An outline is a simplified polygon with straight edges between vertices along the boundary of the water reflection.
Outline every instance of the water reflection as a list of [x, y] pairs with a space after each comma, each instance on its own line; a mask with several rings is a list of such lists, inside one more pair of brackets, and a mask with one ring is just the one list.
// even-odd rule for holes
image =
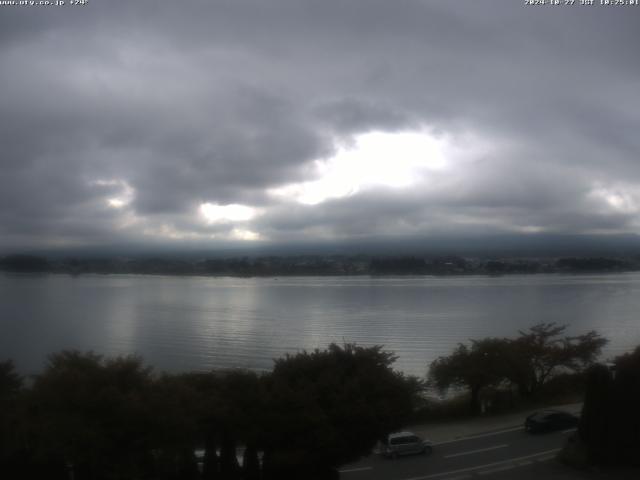
[[425, 277], [415, 278], [323, 277], [266, 279], [130, 276], [0, 275], [0, 357], [12, 357], [23, 371], [39, 371], [47, 354], [64, 348], [90, 349], [107, 354], [139, 354], [156, 367], [169, 370], [204, 369], [222, 367], [271, 368], [272, 359], [289, 352], [326, 346], [330, 342], [356, 342], [364, 345], [383, 344], [400, 355], [397, 366], [407, 372], [422, 375], [431, 360], [470, 338], [516, 335], [518, 331], [539, 322], [569, 323], [571, 334], [595, 329], [611, 340], [605, 355], [618, 354], [640, 343], [640, 328], [636, 319], [640, 304], [640, 273], [603, 275], [544, 275], [492, 277]]

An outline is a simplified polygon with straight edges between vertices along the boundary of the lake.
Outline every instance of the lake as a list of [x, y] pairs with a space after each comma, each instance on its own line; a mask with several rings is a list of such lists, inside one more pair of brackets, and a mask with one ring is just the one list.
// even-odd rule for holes
[[397, 368], [411, 374], [424, 375], [430, 362], [438, 356], [449, 353], [456, 343], [487, 336], [512, 336], [538, 322], [556, 322], [570, 325], [568, 333], [583, 333], [593, 328], [610, 340], [604, 355], [617, 355], [640, 344], [640, 273], [581, 275], [540, 275], [433, 277], [300, 277], [268, 278], [182, 277], [121, 275], [23, 275], [0, 273], [0, 359], [12, 358], [22, 373], [40, 372], [49, 353], [65, 349], [91, 350], [108, 355], [136, 353], [157, 369], [173, 371], [234, 367], [269, 369], [274, 358], [303, 349], [325, 347], [331, 342], [355, 342], [365, 346], [381, 344], [398, 355]]

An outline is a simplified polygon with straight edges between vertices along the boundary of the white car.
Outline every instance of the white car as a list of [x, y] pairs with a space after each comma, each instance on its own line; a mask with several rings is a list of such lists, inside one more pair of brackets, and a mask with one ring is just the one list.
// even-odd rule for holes
[[388, 457], [395, 458], [401, 455], [420, 454], [428, 454], [432, 453], [432, 445], [430, 441], [423, 439], [411, 432], [405, 431], [389, 434], [383, 443], [381, 453]]

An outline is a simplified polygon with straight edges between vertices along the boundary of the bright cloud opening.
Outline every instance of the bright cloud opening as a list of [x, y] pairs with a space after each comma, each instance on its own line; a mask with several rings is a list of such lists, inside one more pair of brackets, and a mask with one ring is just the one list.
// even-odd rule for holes
[[107, 200], [107, 202], [110, 207], [117, 208], [123, 208], [128, 202], [124, 199], [116, 197]]
[[622, 187], [609, 188], [598, 185], [594, 187], [590, 193], [591, 197], [596, 199], [607, 207], [607, 210], [625, 214], [635, 214], [640, 212], [640, 204], [637, 199], [640, 199], [640, 189], [636, 188], [620, 188]]
[[135, 191], [127, 181], [123, 180], [104, 180], [103, 179], [90, 182], [90, 185], [101, 187], [107, 187], [116, 188], [120, 190], [117, 195], [106, 199], [106, 202], [109, 207], [117, 209], [122, 209], [131, 203], [135, 196]]
[[448, 166], [447, 151], [449, 147], [449, 140], [444, 137], [436, 137], [427, 131], [394, 133], [382, 132], [371, 132], [357, 136], [352, 144], [340, 148], [334, 157], [315, 161], [319, 178], [315, 180], [287, 185], [268, 191], [273, 195], [294, 199], [303, 204], [314, 205], [332, 198], [338, 198], [353, 195], [369, 187], [382, 186], [394, 188], [404, 188], [419, 182], [427, 172], [443, 170]]
[[236, 228], [231, 231], [231, 237], [238, 240], [249, 241], [256, 241], [261, 239], [259, 233], [250, 230], [244, 229], [240, 229]]
[[204, 203], [200, 205], [200, 212], [209, 223], [217, 223], [240, 222], [248, 221], [254, 218], [257, 213], [256, 209], [248, 206], [237, 204], [220, 205], [211, 203]]

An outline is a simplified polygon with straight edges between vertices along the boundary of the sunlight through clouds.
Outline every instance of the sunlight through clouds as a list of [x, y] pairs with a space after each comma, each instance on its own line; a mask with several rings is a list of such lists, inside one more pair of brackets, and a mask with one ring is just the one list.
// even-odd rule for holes
[[[258, 214], [258, 209], [240, 204], [234, 204], [222, 205], [210, 203], [202, 203], [199, 209], [200, 213], [207, 223], [211, 225], [218, 224], [226, 224], [245, 223], [255, 218]], [[234, 240], [245, 241], [255, 241], [262, 240], [262, 236], [257, 232], [245, 227], [234, 227], [231, 231], [222, 235]], [[213, 234], [212, 238], [220, 238], [220, 234]]]
[[638, 199], [640, 198], [640, 189], [629, 187], [607, 187], [600, 185], [596, 185], [591, 191], [589, 196], [597, 201], [602, 205], [606, 207], [606, 210], [624, 214], [636, 214], [640, 212]]
[[200, 205], [200, 212], [209, 223], [245, 222], [253, 219], [256, 215], [256, 209], [244, 205], [236, 204], [221, 205], [210, 203], [204, 203]]
[[390, 133], [377, 131], [363, 134], [356, 137], [352, 144], [340, 147], [335, 157], [315, 161], [315, 165], [318, 176], [316, 180], [290, 184], [269, 190], [270, 195], [292, 199], [302, 204], [315, 205], [332, 198], [339, 198], [354, 195], [368, 188], [379, 186], [394, 188], [405, 188], [420, 182], [426, 173], [445, 170], [448, 166], [447, 151], [450, 147], [450, 141], [445, 137], [434, 136], [427, 131]]
[[261, 237], [258, 233], [251, 230], [235, 228], [231, 233], [231, 237], [237, 240], [248, 241], [256, 241], [261, 239]]
[[109, 207], [116, 209], [122, 209], [131, 203], [134, 199], [135, 195], [135, 191], [128, 182], [119, 179], [117, 180], [107, 180], [101, 179], [90, 182], [90, 185], [99, 187], [119, 189], [117, 195], [107, 198], [106, 202]]

